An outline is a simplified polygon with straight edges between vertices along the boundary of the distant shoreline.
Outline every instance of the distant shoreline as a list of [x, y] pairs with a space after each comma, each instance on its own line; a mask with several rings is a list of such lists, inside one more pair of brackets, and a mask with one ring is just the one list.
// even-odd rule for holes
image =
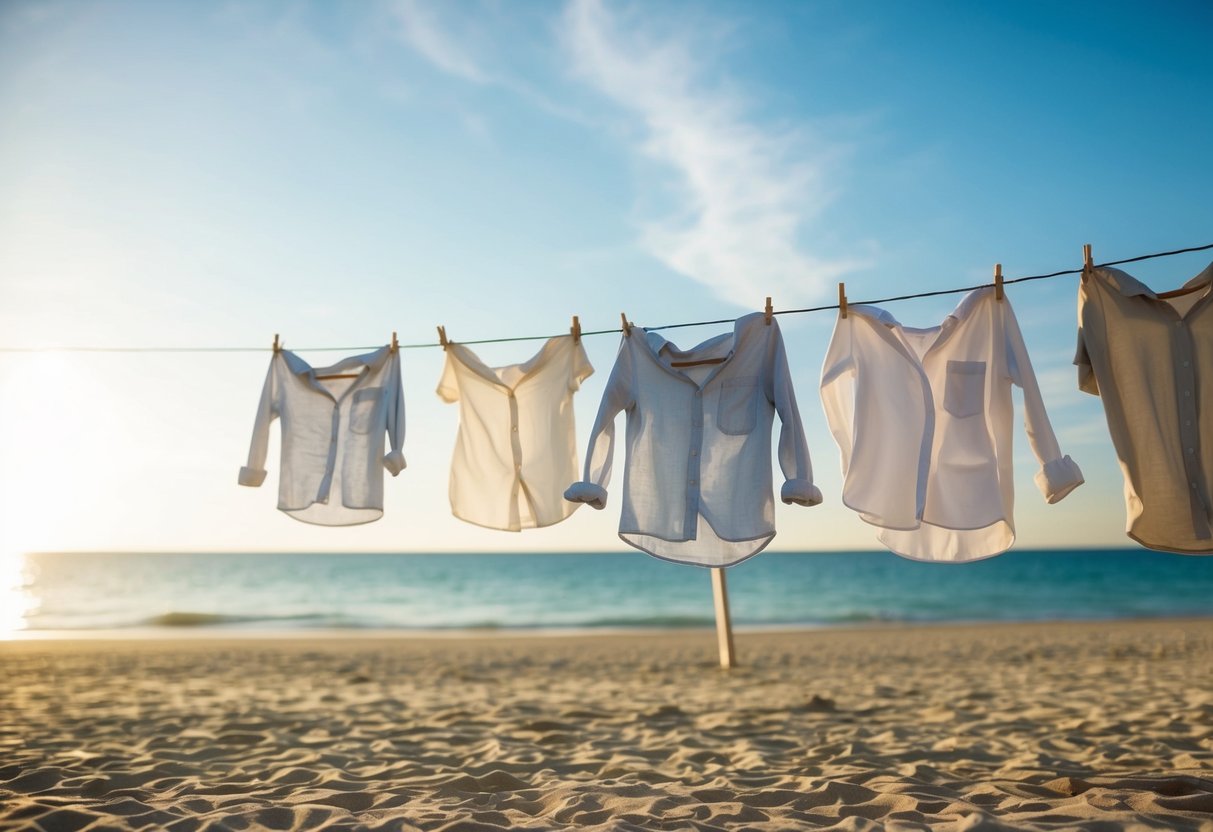
[[[487, 634], [507, 636], [680, 631], [714, 627], [710, 572], [637, 554], [496, 555], [384, 554], [68, 554], [27, 556], [0, 575], [0, 636], [15, 632], [23, 638], [179, 638], [209, 633], [239, 637], [357, 638], [382, 632], [391, 636], [457, 638]], [[1162, 555], [1144, 550], [1024, 550], [968, 564], [928, 564], [902, 559], [889, 552], [791, 553], [755, 558], [727, 571], [734, 627], [743, 632], [805, 631], [982, 622], [1097, 621], [1213, 616], [1213, 559]]]
[[[691, 636], [715, 637], [713, 624], [681, 627], [523, 628], [457, 628], [443, 629], [327, 628], [264, 629], [210, 626], [75, 630], [18, 631], [0, 637], [0, 643], [155, 642], [182, 640], [203, 643], [229, 642], [235, 644], [319, 641], [327, 642], [350, 641], [365, 643], [415, 643], [429, 641], [459, 641], [562, 640], [628, 638], [644, 639]], [[735, 625], [734, 632], [740, 636], [792, 636], [803, 634], [874, 632], [970, 632], [984, 629], [1002, 631], [1013, 629], [1090, 628], [1159, 624], [1190, 625], [1213, 621], [1213, 616], [1183, 615], [1069, 619], [884, 622], [775, 626]]]

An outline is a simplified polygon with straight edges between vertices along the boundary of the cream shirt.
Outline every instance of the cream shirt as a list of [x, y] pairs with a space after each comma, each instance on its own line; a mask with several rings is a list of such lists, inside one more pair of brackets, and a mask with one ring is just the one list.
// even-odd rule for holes
[[[786, 479], [781, 491], [783, 502], [810, 505], [821, 503], [821, 492], [813, 485], [810, 459], [777, 321], [767, 325], [761, 312], [737, 319], [733, 332], [714, 337], [685, 352], [658, 334], [636, 328], [623, 339], [591, 435], [583, 481], [570, 485], [565, 498], [604, 509], [613, 462], [616, 415], [627, 411], [626, 457], [619, 536], [628, 544], [662, 559], [710, 567], [730, 566], [760, 552], [775, 537], [771, 434], [775, 412], [782, 422], [777, 456]], [[718, 358], [724, 363], [680, 367], [675, 365]]]
[[[374, 352], [345, 359], [327, 368], [314, 369], [292, 352], [282, 349], [272, 358], [259, 403], [247, 463], [239, 472], [239, 485], [258, 487], [265, 481], [270, 425], [274, 419], [281, 418], [281, 452], [278, 508], [298, 520], [322, 525], [341, 526], [373, 522], [383, 515], [383, 469], [395, 476], [406, 466], [401, 448], [406, 431], [399, 354], [386, 346]], [[322, 379], [317, 377], [336, 374], [357, 376], [352, 379]], [[391, 452], [384, 456], [384, 432], [390, 439]]]
[[897, 554], [918, 560], [960, 562], [1000, 554], [1013, 544], [1012, 383], [1023, 389], [1025, 425], [1032, 450], [1042, 465], [1035, 481], [1049, 503], [1057, 502], [1084, 481], [1077, 465], [1059, 450], [1010, 302], [996, 300], [992, 287], [970, 292], [940, 326], [924, 329], [904, 327], [887, 312], [874, 306], [850, 306], [848, 317], [838, 319], [824, 364], [820, 391], [826, 416], [842, 455], [843, 502], [867, 522], [879, 527], [878, 539]]
[[581, 343], [570, 335], [552, 338], [528, 362], [500, 367], [488, 367], [467, 347], [453, 342], [447, 347], [445, 368], [436, 393], [448, 403], [460, 402], [460, 424], [450, 471], [449, 493], [452, 512], [458, 518], [480, 526], [511, 531], [552, 525], [565, 519], [578, 507], [562, 499], [563, 488], [576, 477], [578, 464], [572, 396], [593, 370]]
[[1195, 290], [1172, 298], [1163, 298], [1131, 276], [1115, 268], [1098, 268], [1080, 285], [1078, 300], [1079, 334], [1076, 359], [1080, 389], [1102, 397], [1109, 430], [1123, 472], [1128, 536], [1149, 548], [1193, 554], [1213, 554], [1213, 511], [1209, 489], [1213, 476], [1213, 307], [1211, 302], [1212, 264], [1183, 287]]

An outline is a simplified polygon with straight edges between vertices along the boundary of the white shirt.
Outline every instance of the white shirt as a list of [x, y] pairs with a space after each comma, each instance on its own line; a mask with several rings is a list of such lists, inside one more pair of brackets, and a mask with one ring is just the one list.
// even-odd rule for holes
[[1213, 307], [1210, 301], [1213, 270], [1213, 264], [1183, 286], [1194, 291], [1165, 299], [1123, 271], [1099, 267], [1080, 285], [1078, 302], [1079, 334], [1077, 357], [1080, 389], [1102, 397], [1109, 430], [1124, 474], [1128, 536], [1147, 547], [1166, 551], [1213, 554], [1213, 508], [1209, 489], [1213, 474]]
[[[627, 411], [626, 464], [619, 534], [626, 543], [662, 559], [717, 568], [734, 564], [760, 552], [775, 537], [771, 461], [771, 430], [776, 410], [782, 422], [777, 456], [786, 479], [781, 494], [785, 503], [820, 504], [821, 493], [813, 484], [809, 454], [793, 391], [784, 347], [777, 321], [766, 325], [760, 312], [737, 319], [733, 332], [714, 337], [685, 352], [658, 334], [636, 328], [622, 342], [592, 431], [583, 480], [566, 490], [566, 499], [604, 508], [614, 452], [615, 418], [620, 411]], [[722, 357], [723, 363], [680, 367], [674, 365]]]
[[445, 369], [436, 393], [447, 402], [460, 402], [460, 424], [451, 467], [449, 490], [452, 513], [465, 521], [490, 528], [513, 531], [552, 525], [566, 519], [578, 506], [561, 499], [564, 487], [577, 476], [577, 459], [573, 395], [593, 371], [581, 342], [570, 336], [551, 338], [528, 362], [495, 368], [486, 366], [471, 349], [454, 342], [447, 347]]
[[992, 287], [970, 292], [940, 326], [926, 329], [905, 328], [883, 309], [860, 305], [849, 307], [848, 317], [838, 319], [823, 367], [821, 389], [824, 411], [842, 456], [843, 502], [879, 529], [878, 540], [898, 554], [919, 560], [961, 562], [1002, 553], [1013, 544], [1012, 383], [1023, 389], [1025, 425], [1032, 450], [1043, 466], [1034, 479], [1048, 502], [1055, 503], [1084, 481], [1077, 465], [1061, 453], [1043, 405], [1039, 389], [1010, 301], [997, 301]]
[[[281, 350], [272, 357], [259, 404], [247, 464], [239, 473], [240, 485], [259, 487], [265, 479], [270, 425], [275, 418], [281, 418], [281, 454], [278, 508], [298, 520], [323, 525], [352, 525], [375, 521], [383, 515], [383, 468], [396, 475], [406, 466], [401, 448], [405, 431], [404, 401], [401, 387], [399, 354], [386, 346], [374, 352], [345, 359], [329, 367], [315, 370], [291, 351]], [[391, 451], [384, 457], [384, 431], [390, 437]], [[338, 374], [357, 377], [324, 380], [317, 377]]]

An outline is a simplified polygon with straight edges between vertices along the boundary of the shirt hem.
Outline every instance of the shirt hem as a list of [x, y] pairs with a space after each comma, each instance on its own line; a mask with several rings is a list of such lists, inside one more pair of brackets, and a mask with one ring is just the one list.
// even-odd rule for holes
[[889, 551], [899, 557], [916, 562], [936, 564], [962, 564], [976, 562], [993, 558], [1004, 554], [1012, 548], [1013, 543], [1004, 549], [986, 554], [968, 556], [961, 558], [947, 560], [922, 556], [912, 555], [893, 548], [881, 541]]
[[1006, 546], [996, 551], [947, 559], [916, 555], [900, 551], [887, 543], [880, 535], [875, 536], [878, 541], [894, 554], [905, 559], [923, 563], [946, 564], [959, 564], [975, 562], [992, 558], [1004, 554], [1014, 546], [1017, 536], [1010, 524], [1003, 520], [999, 520], [986, 526], [970, 529], [951, 529], [947, 527], [935, 526], [950, 531], [979, 531], [1001, 523], [1005, 524], [1011, 529], [1010, 536]]
[[342, 507], [362, 511], [375, 511], [379, 513], [374, 517], [363, 520], [357, 520], [353, 522], [329, 523], [308, 519], [299, 516], [295, 513], [305, 511], [313, 504], [299, 508], [286, 508], [279, 506], [278, 510], [295, 520], [310, 525], [333, 527], [341, 527], [363, 525], [378, 521], [385, 515], [383, 509], [344, 506]]
[[534, 525], [521, 525], [517, 528], [511, 528], [507, 526], [497, 526], [484, 523], [463, 516], [452, 510], [452, 516], [461, 521], [481, 528], [498, 531], [504, 531], [514, 533], [518, 533], [524, 531], [550, 527], [558, 524], [570, 518], [577, 508], [582, 503], [575, 503], [573, 511], [556, 520], [550, 522], [538, 523]]
[[1126, 532], [1127, 536], [1145, 548], [1155, 551], [1184, 555], [1197, 556], [1213, 555], [1213, 545], [1202, 549], [1182, 549], [1175, 547], [1168, 547], [1158, 544], [1149, 543], [1131, 532]]
[[621, 531], [617, 534], [623, 542], [630, 546], [651, 556], [664, 561], [684, 565], [697, 566], [703, 568], [727, 568], [737, 565], [758, 555], [771, 543], [777, 533], [773, 531], [763, 540], [764, 535], [733, 540], [722, 537], [718, 538], [724, 542], [735, 543], [741, 543], [762, 540], [761, 544], [752, 552], [740, 558], [716, 565], [708, 564], [696, 561], [684, 560], [658, 554], [625, 538], [625, 534], [641, 535], [655, 538], [671, 543], [682, 543], [691, 542], [694, 538], [672, 539], [649, 533], [634, 531]]

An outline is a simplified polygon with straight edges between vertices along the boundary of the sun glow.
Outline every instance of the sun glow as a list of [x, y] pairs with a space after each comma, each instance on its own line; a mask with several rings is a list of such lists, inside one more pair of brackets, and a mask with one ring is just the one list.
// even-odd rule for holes
[[[6, 357], [0, 365], [0, 400], [6, 404], [0, 411], [0, 456], [4, 468], [0, 475], [0, 560], [36, 551], [69, 547], [80, 526], [79, 508], [88, 503], [76, 497], [90, 470], [90, 455], [97, 442], [97, 425], [105, 419], [106, 407], [114, 396], [86, 372], [79, 357], [53, 353], [38, 353]], [[11, 576], [14, 566], [6, 559], [5, 576]]]
[[28, 628], [29, 618], [39, 609], [39, 599], [32, 589], [33, 580], [27, 556], [14, 553], [0, 553], [0, 639], [12, 638], [15, 634]]

